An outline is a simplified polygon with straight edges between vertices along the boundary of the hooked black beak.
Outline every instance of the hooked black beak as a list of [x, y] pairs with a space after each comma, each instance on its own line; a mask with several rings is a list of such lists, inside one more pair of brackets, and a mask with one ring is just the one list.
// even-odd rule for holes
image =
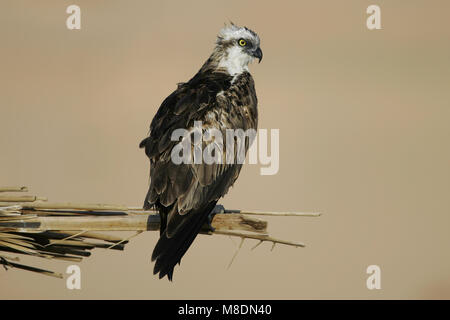
[[259, 46], [253, 53], [253, 55], [254, 57], [259, 59], [259, 63], [260, 63], [263, 57], [263, 54], [261, 49], [260, 48]]

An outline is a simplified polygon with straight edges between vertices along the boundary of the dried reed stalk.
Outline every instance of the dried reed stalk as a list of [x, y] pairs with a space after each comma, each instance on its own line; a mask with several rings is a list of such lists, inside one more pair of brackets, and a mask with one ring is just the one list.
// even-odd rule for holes
[[[39, 258], [80, 262], [83, 257], [90, 257], [90, 251], [95, 248], [123, 250], [125, 245], [131, 238], [144, 231], [152, 231], [159, 230], [160, 222], [158, 213], [154, 210], [145, 211], [139, 208], [105, 204], [80, 204], [43, 202], [47, 199], [26, 195], [20, 196], [0, 195], [0, 264], [7, 268], [16, 268], [55, 277], [63, 277], [58, 273], [17, 263], [17, 258], [8, 256], [3, 253], [34, 256]], [[284, 240], [269, 236], [266, 221], [253, 217], [257, 215], [274, 216], [288, 216], [317, 217], [321, 213], [226, 210], [222, 207], [222, 211], [215, 215], [211, 224], [216, 229], [213, 233], [205, 226], [201, 233], [211, 235], [223, 235], [240, 237], [242, 239], [252, 239], [260, 241], [256, 246], [265, 241], [280, 244], [298, 247], [305, 247], [303, 243]], [[114, 231], [134, 231], [135, 235], [125, 238], [102, 233]], [[29, 188], [23, 187], [0, 187], [0, 192], [26, 192]]]

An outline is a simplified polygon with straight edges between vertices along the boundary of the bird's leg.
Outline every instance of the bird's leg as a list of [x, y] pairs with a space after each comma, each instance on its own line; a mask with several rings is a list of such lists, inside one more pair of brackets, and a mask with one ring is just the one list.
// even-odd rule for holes
[[216, 205], [211, 212], [210, 215], [213, 214], [213, 216], [218, 213], [225, 213], [225, 209], [224, 206], [219, 204], [220, 205]]
[[216, 229], [212, 226], [212, 222], [213, 220], [215, 215], [219, 213], [224, 213], [225, 211], [225, 209], [223, 205], [216, 205], [209, 214], [207, 218], [207, 224], [208, 232], [214, 232], [215, 230]]

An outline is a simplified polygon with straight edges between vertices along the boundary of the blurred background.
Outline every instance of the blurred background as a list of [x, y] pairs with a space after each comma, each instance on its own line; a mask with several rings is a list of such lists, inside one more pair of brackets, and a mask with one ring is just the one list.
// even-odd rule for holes
[[[259, 98], [260, 128], [280, 130], [280, 170], [275, 176], [261, 176], [259, 165], [246, 165], [235, 186], [221, 202], [226, 208], [283, 211], [323, 211], [322, 218], [269, 218], [269, 231], [275, 237], [306, 242], [307, 248], [277, 246], [272, 253], [268, 242], [251, 251], [256, 241], [247, 240], [230, 269], [226, 270], [240, 240], [221, 236], [199, 236], [175, 272], [173, 284], [153, 276], [150, 255], [159, 235], [153, 231], [134, 238], [123, 253], [98, 249], [80, 264], [82, 275], [82, 290], [66, 290], [65, 281], [18, 270], [0, 271], [0, 298], [123, 299], [198, 299], [202, 298], [331, 299], [416, 299], [450, 299], [450, 152], [449, 148], [450, 126], [450, 26], [448, 1], [230, 1], [13, 1], [4, 1], [0, 13], [0, 185], [28, 185], [32, 193], [57, 201], [122, 204], [140, 207], [147, 190], [149, 163], [138, 143], [147, 135], [149, 124], [162, 100], [176, 88], [176, 83], [189, 80], [209, 56], [219, 29], [229, 20], [253, 29], [260, 35], [264, 61], [250, 66]], [[366, 289], [366, 267], [375, 264], [381, 267], [381, 290]], [[67, 7], [72, 4], [81, 6], [81, 30], [66, 29]], [[366, 8], [372, 4], [380, 5], [382, 30], [368, 30]], [[62, 272], [72, 263], [35, 261], [41, 266]]]

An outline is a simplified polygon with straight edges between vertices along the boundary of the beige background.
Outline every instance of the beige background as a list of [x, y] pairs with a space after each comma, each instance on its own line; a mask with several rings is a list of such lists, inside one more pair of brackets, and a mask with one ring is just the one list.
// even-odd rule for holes
[[[246, 165], [235, 187], [222, 202], [226, 207], [274, 210], [323, 211], [322, 218], [271, 218], [269, 226], [272, 235], [307, 243], [305, 249], [278, 246], [272, 253], [267, 243], [250, 252], [255, 242], [247, 241], [230, 269], [226, 269], [238, 242], [222, 236], [200, 236], [176, 270], [173, 284], [153, 277], [150, 253], [157, 239], [156, 232], [144, 234], [132, 241], [124, 252], [97, 251], [82, 263], [82, 291], [68, 291], [63, 281], [16, 270], [0, 271], [0, 298], [142, 298], [146, 299], [165, 298], [370, 298], [450, 298], [450, 189], [449, 150], [450, 26], [448, 1], [179, 1], [14, 1], [3, 1], [0, 13], [1, 65], [0, 88], [0, 185], [28, 185], [34, 193], [58, 201], [95, 202], [141, 205], [147, 187], [148, 161], [138, 145], [161, 101], [174, 89], [177, 82], [188, 80], [208, 57], [219, 29], [228, 19], [258, 31], [264, 53], [263, 63], [251, 66], [259, 97], [260, 128], [280, 128], [280, 172], [274, 176], [260, 176], [258, 165]], [[82, 30], [69, 32], [65, 27], [66, 7], [75, 2], [82, 8]], [[365, 25], [367, 5], [378, 2], [382, 9], [382, 31], [368, 31]], [[378, 264], [382, 270], [382, 290], [369, 291], [365, 286], [367, 265]], [[68, 263], [37, 263], [63, 273]]]

